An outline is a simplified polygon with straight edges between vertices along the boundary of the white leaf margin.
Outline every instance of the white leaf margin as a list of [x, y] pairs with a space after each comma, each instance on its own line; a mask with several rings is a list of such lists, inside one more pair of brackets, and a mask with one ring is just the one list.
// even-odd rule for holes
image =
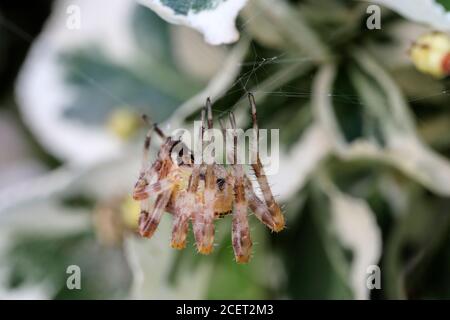
[[[431, 149], [420, 140], [415, 131], [414, 124], [409, 112], [401, 97], [394, 93], [389, 93], [392, 106], [391, 113], [400, 118], [403, 125], [407, 126], [406, 133], [397, 128], [386, 136], [387, 146], [383, 148], [366, 139], [359, 139], [348, 144], [339, 128], [334, 114], [331, 100], [332, 92], [331, 87], [336, 75], [336, 68], [332, 65], [325, 65], [318, 71], [313, 88], [313, 103], [316, 120], [328, 136], [333, 146], [333, 153], [345, 160], [370, 159], [386, 163], [395, 167], [413, 179], [419, 182], [433, 192], [442, 196], [450, 196], [450, 162], [445, 158]], [[380, 79], [394, 91], [395, 84], [390, 82], [389, 78], [384, 77]], [[369, 57], [364, 60], [368, 61]]]
[[333, 152], [333, 145], [326, 132], [317, 123], [313, 123], [306, 129], [301, 138], [288, 152], [284, 151], [280, 151], [279, 168], [279, 172], [268, 177], [273, 189], [274, 194], [278, 195], [281, 201], [286, 201], [292, 198], [298, 190], [302, 189], [321, 161]]
[[[52, 13], [39, 37], [34, 41], [22, 67], [15, 85], [15, 94], [21, 116], [26, 124], [45, 149], [60, 159], [74, 165], [91, 165], [120, 155], [124, 144], [104, 127], [91, 127], [65, 118], [62, 114], [71, 101], [75, 93], [64, 81], [64, 68], [59, 62], [60, 53], [84, 47], [89, 44], [94, 43], [103, 51], [108, 53], [111, 59], [119, 64], [125, 64], [137, 55], [137, 46], [130, 36], [130, 22], [133, 16], [135, 6], [133, 2], [118, 0], [63, 0], [55, 3]], [[66, 10], [71, 6], [77, 6], [80, 11], [80, 29], [73, 30], [67, 27], [67, 21], [70, 17]], [[104, 91], [99, 83], [95, 83], [100, 94], [114, 95]], [[99, 19], [99, 11], [102, 7], [108, 8], [108, 12]]]
[[370, 295], [370, 291], [367, 285], [368, 269], [371, 265], [376, 265], [381, 255], [382, 241], [381, 232], [376, 221], [374, 214], [366, 202], [360, 199], [349, 196], [335, 190], [331, 195], [331, 203], [332, 223], [336, 236], [343, 246], [349, 249], [353, 252], [353, 257], [350, 269], [350, 283], [355, 299], [361, 300], [369, 299]]
[[[331, 262], [351, 290], [354, 299], [359, 300], [366, 300], [370, 299], [369, 276], [374, 266], [377, 267], [382, 254], [382, 233], [377, 221], [376, 216], [365, 199], [352, 196], [340, 191], [330, 178], [326, 171], [318, 170], [315, 181], [317, 185], [326, 196], [329, 201], [328, 209], [330, 221], [326, 230], [338, 243], [330, 242], [329, 237], [325, 240], [327, 244], [325, 248]], [[352, 259], [348, 262], [343, 253], [342, 248], [346, 248], [352, 252]]]
[[[20, 186], [13, 186], [8, 190], [0, 191], [0, 258], [12, 239], [20, 234], [65, 235], [91, 229], [92, 225], [91, 216], [85, 209], [75, 209], [62, 206], [59, 199], [61, 195], [76, 194], [81, 191], [95, 195], [97, 199], [110, 199], [115, 196], [127, 194], [131, 190], [140, 166], [140, 160], [130, 155], [117, 160], [106, 162], [87, 169], [73, 168], [65, 166], [39, 178], [25, 182]], [[152, 241], [131, 236], [125, 238], [124, 249], [125, 257], [132, 271], [133, 279], [128, 298], [133, 299], [200, 299], [205, 296], [208, 286], [208, 280], [212, 275], [210, 266], [204, 266], [192, 271], [185, 271], [175, 285], [169, 285], [166, 280], [176, 255], [175, 250], [168, 250], [167, 237], [171, 227], [171, 220], [169, 216], [165, 215]], [[16, 290], [8, 290], [3, 283], [5, 277], [4, 270], [0, 269], [0, 298], [7, 299], [47, 299], [54, 295], [54, 289], [49, 282], [43, 282], [31, 287], [22, 287]], [[138, 150], [130, 150], [130, 154], [134, 154]]]
[[193, 270], [181, 270], [182, 274], [174, 286], [167, 283], [168, 274], [176, 257], [176, 252], [168, 247], [166, 235], [170, 233], [171, 229], [171, 219], [165, 214], [152, 241], [148, 241], [148, 239], [135, 237], [126, 237], [124, 244], [125, 256], [132, 271], [133, 278], [129, 296], [130, 299], [156, 299], [163, 300], [186, 299], [192, 300], [205, 298], [208, 288], [209, 280], [212, 275], [213, 267], [209, 264], [202, 265]]
[[426, 24], [438, 30], [448, 32], [450, 31], [450, 12], [446, 11], [442, 5], [434, 0], [362, 0], [375, 4], [379, 4], [391, 9], [402, 15], [404, 17], [413, 21]]
[[157, 14], [170, 23], [184, 25], [192, 28], [202, 33], [206, 42], [212, 45], [216, 45], [227, 44], [235, 42], [239, 39], [239, 33], [235, 25], [235, 21], [240, 11], [245, 5], [248, 0], [227, 0], [220, 3], [214, 8], [197, 12], [189, 11], [187, 15], [178, 14], [171, 8], [165, 5], [159, 0], [137, 0], [141, 4], [148, 7], [157, 13]]

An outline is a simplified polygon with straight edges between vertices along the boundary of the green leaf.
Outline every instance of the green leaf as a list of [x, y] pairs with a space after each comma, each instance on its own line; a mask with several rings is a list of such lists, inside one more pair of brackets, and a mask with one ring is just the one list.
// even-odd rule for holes
[[155, 62], [164, 63], [169, 65], [173, 65], [172, 56], [170, 30], [170, 25], [151, 10], [143, 6], [137, 6], [134, 12], [132, 20], [133, 33], [136, 43], [145, 53], [147, 58]]
[[[277, 246], [275, 248], [281, 252], [286, 272], [285, 290], [289, 298], [298, 299], [348, 299], [352, 298], [352, 293], [346, 280], [337, 266], [336, 255], [330, 254], [336, 247], [330, 251], [329, 245], [333, 245], [326, 231], [329, 222], [318, 207], [323, 202], [323, 198], [319, 199], [314, 199], [310, 193], [300, 219], [289, 219], [288, 229], [277, 235], [274, 240]], [[345, 263], [343, 268], [348, 271]]]
[[[103, 124], [110, 113], [116, 108], [128, 107], [138, 113], [149, 113], [154, 121], [163, 121], [177, 108], [179, 104], [195, 90], [195, 83], [190, 85], [184, 83], [182, 76], [175, 80], [175, 75], [163, 66], [146, 71], [152, 73], [153, 77], [145, 76], [128, 67], [116, 65], [101, 53], [91, 50], [64, 54], [61, 59], [66, 69], [66, 80], [74, 88], [76, 93], [73, 102], [65, 108], [65, 116], [90, 124]], [[166, 83], [171, 83], [172, 91], [170, 88]], [[162, 77], [156, 77], [158, 73]]]
[[[133, 299], [199, 299], [204, 298], [208, 285], [208, 281], [211, 276], [211, 265], [202, 265], [195, 269], [186, 267], [185, 259], [179, 259], [178, 252], [170, 248], [168, 235], [171, 231], [171, 217], [165, 214], [161, 223], [158, 227], [158, 231], [151, 240], [140, 238], [134, 236], [126, 239], [125, 246], [126, 255], [134, 277], [130, 297]], [[186, 256], [195, 254], [191, 248], [187, 248]], [[174, 268], [178, 269], [174, 275]]]
[[448, 11], [450, 11], [450, 0], [435, 0], [436, 2], [440, 4]]
[[[2, 261], [8, 261], [8, 266], [3, 265], [9, 272], [8, 276], [10, 289], [33, 284], [46, 284], [50, 289], [51, 296], [56, 299], [85, 299], [126, 298], [131, 281], [131, 275], [120, 249], [101, 247], [92, 234], [86, 232], [78, 234], [55, 237], [50, 236], [28, 235], [20, 236], [16, 235]], [[66, 270], [69, 265], [78, 265], [81, 270], [81, 282], [82, 290], [69, 290], [66, 285], [67, 275]], [[115, 281], [111, 282], [112, 277]]]
[[193, 28], [203, 33], [206, 42], [215, 45], [230, 43], [237, 41], [240, 36], [235, 26], [235, 20], [239, 12], [248, 0], [191, 0], [187, 1], [181, 0], [163, 0], [159, 1], [143, 0], [139, 0], [142, 4], [148, 6], [168, 22], [185, 25]]
[[[381, 233], [376, 221], [375, 216], [371, 209], [364, 199], [352, 197], [341, 192], [324, 173], [320, 173], [318, 180], [320, 188], [327, 195], [329, 202], [328, 210], [329, 214], [328, 219], [330, 226], [327, 231], [325, 245], [328, 250], [331, 259], [351, 288], [355, 299], [369, 299], [370, 293], [367, 287], [367, 268], [372, 265], [377, 265], [381, 252], [382, 245], [381, 240]], [[342, 247], [346, 250], [350, 251], [352, 259], [350, 263], [346, 263]], [[334, 238], [339, 241], [339, 245], [333, 240]]]
[[[219, 234], [219, 244], [213, 257], [208, 257], [208, 259], [213, 258], [213, 268], [209, 282], [207, 297], [209, 299], [265, 299], [269, 297], [269, 290], [272, 280], [278, 277], [280, 270], [276, 270], [273, 266], [275, 262], [269, 251], [267, 239], [267, 229], [263, 226], [255, 218], [250, 217], [250, 223], [251, 235], [253, 243], [253, 254], [249, 264], [238, 264], [234, 262], [234, 257], [231, 239], [231, 226], [232, 216], [227, 216], [219, 221], [217, 234]], [[266, 268], [259, 267], [266, 264]]]
[[[361, 159], [378, 161], [395, 167], [439, 195], [450, 195], [450, 163], [447, 159], [436, 153], [423, 143], [417, 135], [415, 128], [414, 119], [402, 93], [388, 73], [384, 70], [367, 54], [355, 48], [355, 58], [364, 70], [373, 77], [379, 88], [373, 88], [372, 84], [364, 85], [364, 81], [358, 78], [354, 78], [354, 84], [363, 99], [363, 105], [371, 115], [376, 117], [379, 124], [380, 131], [383, 135], [381, 142], [374, 137], [370, 138], [363, 137], [350, 143], [345, 139], [342, 129], [337, 121], [332, 100], [333, 85], [337, 71], [334, 65], [323, 66], [317, 75], [313, 88], [314, 97], [313, 102], [317, 118], [333, 142], [335, 151], [342, 159], [350, 160]], [[365, 93], [370, 88], [375, 92]]]
[[170, 8], [177, 14], [183, 15], [187, 15], [191, 12], [196, 13], [203, 11], [207, 11], [212, 10], [218, 7], [219, 5], [228, 0], [190, 0], [186, 1], [174, 0], [161, 0], [162, 4]]
[[283, 40], [291, 44], [298, 54], [299, 51], [302, 55], [305, 55], [313, 61], [322, 62], [330, 60], [330, 52], [314, 29], [312, 29], [304, 18], [299, 10], [296, 10], [294, 6], [287, 3], [287, 1], [279, 1], [261, 0], [254, 3], [258, 12], [265, 18], [278, 33], [282, 35]]
[[428, 283], [423, 280], [430, 276], [427, 272], [430, 266], [430, 262], [438, 249], [445, 245], [450, 225], [450, 216], [440, 213], [440, 208], [448, 206], [448, 200], [428, 195], [425, 190], [411, 184], [402, 187], [409, 194], [408, 203], [403, 212], [396, 212], [399, 216], [396, 220], [393, 227], [388, 236], [385, 251], [385, 256], [382, 270], [386, 271], [386, 276], [383, 283], [386, 288], [387, 298], [394, 299], [419, 298], [438, 298], [431, 296], [420, 296], [424, 294], [430, 294], [439, 287], [447, 289], [448, 283], [442, 281], [447, 278], [445, 273], [435, 275], [435, 279], [440, 279], [441, 286], [429, 287]]
[[423, 0], [419, 1], [401, 0], [364, 0], [364, 1], [383, 5], [397, 12], [397, 13], [414, 22], [426, 24], [439, 31], [448, 32], [450, 29], [450, 21], [447, 10], [450, 8], [448, 0]]

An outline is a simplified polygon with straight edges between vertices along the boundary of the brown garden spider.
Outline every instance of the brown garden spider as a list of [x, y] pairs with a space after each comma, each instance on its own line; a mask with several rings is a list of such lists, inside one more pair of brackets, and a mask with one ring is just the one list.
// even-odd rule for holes
[[[229, 116], [233, 141], [233, 150], [227, 150], [227, 156], [229, 160], [233, 160], [231, 165], [227, 167], [215, 163], [207, 164], [202, 160], [201, 164], [196, 164], [193, 155], [180, 140], [167, 137], [156, 124], [152, 124], [146, 137], [144, 147], [142, 168], [133, 193], [134, 199], [141, 202], [141, 211], [139, 219], [139, 231], [142, 236], [150, 238], [154, 233], [164, 212], [173, 213], [173, 220], [171, 246], [177, 249], [184, 249], [190, 221], [192, 221], [193, 230], [197, 248], [201, 254], [208, 254], [212, 252], [214, 239], [214, 220], [232, 213], [232, 243], [237, 263], [246, 263], [250, 260], [252, 244], [247, 216], [249, 207], [258, 219], [273, 231], [280, 232], [285, 226], [284, 217], [279, 206], [273, 196], [258, 153], [256, 151], [256, 161], [251, 166], [263, 195], [263, 201], [256, 195], [249, 177], [245, 174], [243, 165], [236, 162], [236, 149], [237, 141], [235, 115], [230, 111]], [[154, 131], [164, 140], [155, 162], [151, 166], [148, 159], [151, 136]], [[210, 99], [208, 98], [201, 117], [200, 141], [203, 141], [205, 123], [209, 129], [213, 129], [213, 119]], [[258, 131], [255, 101], [253, 95], [248, 95], [251, 108], [254, 133]], [[171, 154], [178, 144], [183, 145], [183, 150], [189, 151], [180, 151], [181, 161], [173, 161]], [[226, 134], [224, 123], [220, 121], [222, 131]], [[157, 197], [155, 201], [150, 200], [151, 196]]]

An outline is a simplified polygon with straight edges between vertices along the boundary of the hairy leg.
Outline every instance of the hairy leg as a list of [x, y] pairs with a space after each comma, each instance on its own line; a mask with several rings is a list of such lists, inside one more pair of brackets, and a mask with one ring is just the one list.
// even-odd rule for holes
[[142, 191], [149, 183], [149, 178], [151, 169], [149, 163], [149, 153], [151, 141], [151, 137], [154, 130], [154, 126], [151, 126], [146, 135], [146, 137], [144, 143], [143, 153], [141, 165], [141, 169], [139, 175], [139, 177], [135, 185], [134, 189], [134, 193], [136, 194], [142, 192]]
[[[142, 236], [150, 238], [154, 233], [160, 222], [162, 215], [166, 208], [171, 196], [174, 183], [170, 180], [174, 177], [168, 177], [172, 167], [170, 156], [170, 151], [175, 143], [177, 142], [168, 137], [158, 152], [158, 158], [152, 166], [144, 187], [139, 189], [135, 188], [134, 197], [141, 200], [141, 211], [139, 221], [139, 231]], [[151, 204], [150, 196], [157, 195], [156, 200], [153, 206]], [[149, 186], [149, 183], [157, 177], [158, 181]], [[145, 148], [149, 149], [149, 144], [146, 139]], [[160, 190], [164, 186], [164, 191]], [[160, 135], [163, 135], [161, 131]]]
[[253, 189], [253, 186], [249, 178], [246, 175], [244, 178], [245, 192], [248, 203], [250, 209], [260, 221], [273, 231], [276, 231], [276, 223], [266, 204], [256, 195]]
[[[259, 152], [258, 150], [255, 150], [256, 156], [256, 163], [252, 163], [252, 168], [254, 172], [257, 179], [259, 185], [263, 194], [264, 200], [270, 213], [272, 217], [272, 221], [274, 224], [272, 230], [277, 232], [283, 230], [285, 226], [284, 216], [283, 215], [280, 207], [274, 198], [260, 159]], [[259, 141], [258, 126], [257, 121], [256, 106], [255, 102], [254, 97], [250, 92], [248, 96], [250, 101], [253, 126], [254, 134], [256, 134], [257, 142]]]
[[140, 230], [140, 234], [144, 237], [150, 238], [152, 237], [160, 222], [163, 213], [170, 199], [172, 190], [169, 190], [159, 195], [156, 200], [155, 204], [151, 213], [147, 212], [140, 213], [142, 215], [146, 215], [147, 217], [145, 220], [141, 221]]
[[174, 187], [174, 186], [180, 178], [179, 177], [176, 173], [175, 173], [170, 175], [170, 176], [157, 181], [152, 184], [148, 185], [143, 189], [139, 192], [134, 192], [133, 197], [136, 200], [143, 200], [147, 199], [150, 195], [158, 195], [163, 192], [169, 190]]
[[[149, 213], [152, 207], [152, 203], [148, 197], [142, 197], [140, 196], [149, 183], [158, 173], [161, 167], [162, 162], [158, 159], [150, 168], [149, 161], [149, 153], [151, 142], [152, 134], [154, 130], [154, 126], [150, 126], [150, 128], [147, 133], [144, 143], [143, 154], [142, 160], [141, 169], [138, 180], [135, 185], [133, 195], [134, 200], [140, 200], [140, 214], [138, 222], [139, 230], [141, 230], [144, 226], [145, 222], [148, 218]], [[147, 122], [146, 116], [143, 116], [145, 122]]]
[[185, 194], [181, 196], [180, 201], [176, 206], [173, 219], [172, 234], [171, 247], [178, 249], [183, 249], [186, 245], [186, 239], [189, 227], [189, 220], [192, 219], [193, 223], [194, 235], [198, 228], [195, 222], [195, 212], [198, 211], [198, 202], [196, 198], [199, 183], [200, 173], [200, 165], [195, 164], [191, 175], [189, 179], [188, 186]]
[[250, 233], [249, 223], [247, 217], [248, 208], [245, 191], [244, 180], [244, 170], [242, 165], [236, 163], [236, 158], [237, 138], [234, 131], [236, 127], [235, 119], [233, 114], [230, 114], [230, 121], [232, 125], [234, 141], [233, 142], [233, 154], [232, 156], [234, 160], [232, 167], [234, 178], [234, 201], [233, 210], [232, 233], [232, 241], [236, 262], [241, 263], [247, 263], [249, 260], [251, 255], [252, 243]]
[[[213, 251], [214, 235], [214, 226], [215, 208], [214, 208], [216, 193], [216, 179], [214, 171], [214, 163], [206, 165], [204, 198], [204, 203], [203, 210], [195, 215], [195, 223], [197, 227], [195, 231], [197, 247], [200, 253], [204, 254], [208, 254]], [[208, 97], [206, 104], [207, 123], [208, 129], [212, 129], [213, 125], [211, 102]]]
[[[147, 215], [150, 210], [148, 205], [142, 202], [153, 194], [157, 195], [159, 189], [164, 189], [162, 187], [169, 190], [170, 178], [167, 182], [165, 179], [170, 171], [171, 163], [168, 157], [169, 151], [174, 142], [172, 140], [168, 139], [163, 145], [160, 150], [157, 158], [151, 167], [142, 174], [141, 175], [136, 184], [133, 193], [133, 199], [141, 201], [141, 216], [140, 220]], [[150, 145], [150, 140], [146, 139], [145, 145], [144, 149], [145, 149], [144, 153], [148, 153], [148, 149]], [[144, 154], [144, 160], [148, 160], [148, 155]], [[159, 180], [151, 185], [150, 184], [155, 179]]]
[[[148, 186], [155, 177], [159, 175], [163, 162], [164, 157], [162, 157], [160, 152], [156, 161], [150, 166], [149, 152], [150, 150], [151, 140], [153, 132], [157, 131], [156, 132], [162, 139], [167, 140], [167, 138], [160, 128], [155, 124], [151, 123], [146, 115], [143, 115], [143, 119], [150, 127], [146, 135], [144, 143], [143, 154], [141, 168], [138, 180], [135, 185], [134, 189], [134, 193], [133, 197], [137, 200], [143, 196], [144, 189]], [[166, 141], [162, 148], [169, 143]]]

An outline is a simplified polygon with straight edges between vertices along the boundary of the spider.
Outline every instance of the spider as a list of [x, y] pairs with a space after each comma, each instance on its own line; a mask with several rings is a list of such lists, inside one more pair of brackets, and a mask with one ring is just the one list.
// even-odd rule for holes
[[[191, 222], [198, 252], [205, 255], [213, 252], [214, 232], [214, 221], [232, 213], [232, 245], [237, 263], [246, 263], [250, 260], [252, 244], [247, 216], [248, 207], [260, 221], [273, 231], [278, 232], [284, 229], [285, 223], [281, 209], [274, 198], [257, 151], [256, 160], [251, 166], [262, 192], [263, 200], [255, 194], [251, 181], [245, 172], [242, 164], [238, 164], [236, 160], [237, 137], [235, 115], [230, 111], [229, 118], [233, 140], [233, 149], [227, 151], [227, 156], [232, 164], [226, 167], [215, 163], [207, 164], [203, 160], [197, 165], [191, 151], [179, 140], [166, 136], [156, 124], [152, 124], [145, 138], [142, 167], [133, 192], [133, 199], [140, 201], [141, 209], [139, 220], [139, 234], [150, 239], [159, 225], [163, 213], [167, 212], [173, 215], [171, 246], [176, 249], [184, 249], [190, 221]], [[213, 119], [211, 103], [209, 97], [201, 113], [200, 141], [203, 141], [204, 128], [213, 129]], [[157, 158], [153, 164], [149, 165], [149, 150], [153, 131], [164, 141], [159, 150]], [[253, 95], [249, 93], [248, 97], [251, 109], [253, 128], [257, 134], [258, 130], [255, 99]], [[181, 161], [174, 161], [170, 155], [178, 144], [182, 144], [185, 151], [180, 151]], [[220, 121], [222, 131], [226, 134], [224, 122]], [[157, 199], [151, 202], [152, 197]]]

